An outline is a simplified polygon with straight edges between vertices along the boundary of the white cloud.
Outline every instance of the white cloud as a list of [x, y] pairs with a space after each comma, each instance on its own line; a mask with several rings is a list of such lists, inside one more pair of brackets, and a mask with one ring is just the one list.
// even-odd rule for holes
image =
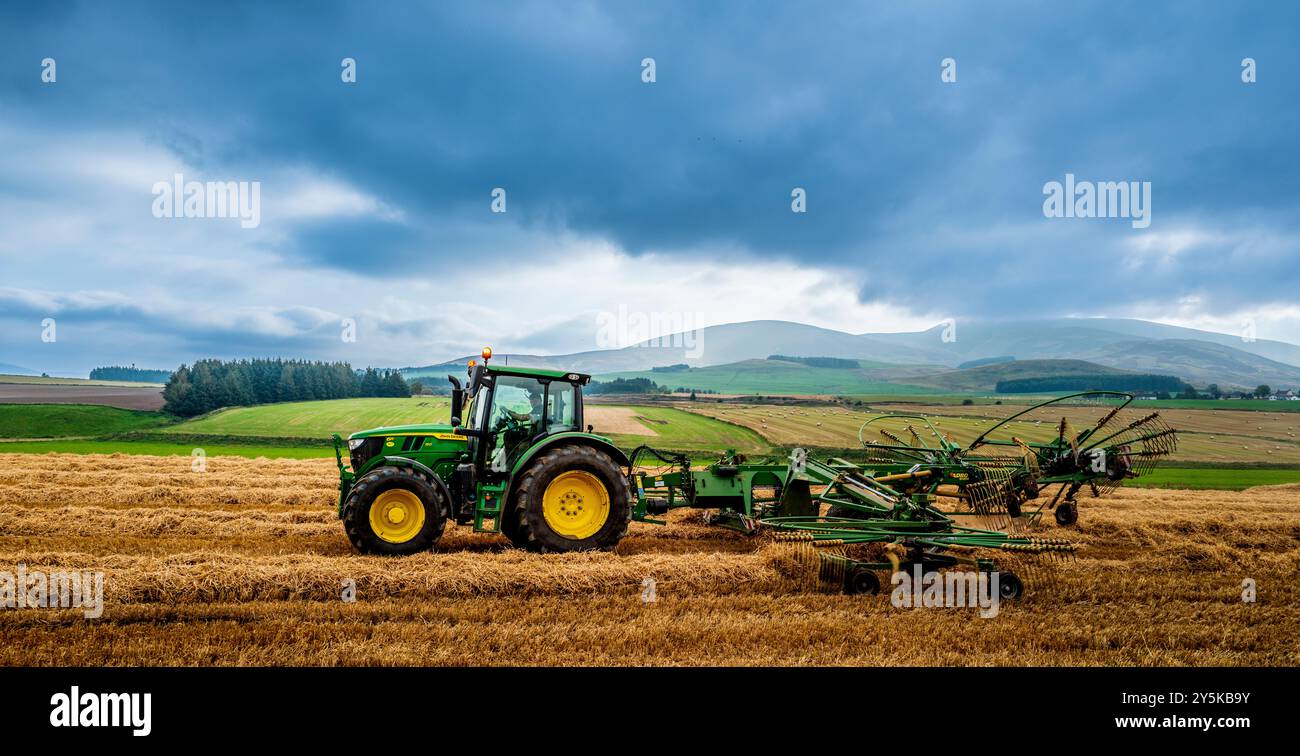
[[1156, 322], [1237, 336], [1250, 332], [1254, 338], [1287, 342], [1295, 344], [1300, 342], [1300, 306], [1274, 306], [1241, 308], [1228, 312], [1205, 312], [1200, 301], [1182, 303], [1175, 312], [1150, 311], [1141, 316]]
[[1167, 231], [1147, 231], [1126, 239], [1125, 244], [1134, 256], [1128, 259], [1132, 268], [1149, 262], [1172, 263], [1186, 250], [1212, 245], [1234, 245], [1234, 240], [1224, 234], [1214, 233], [1195, 228], [1183, 228]]
[[403, 212], [339, 180], [313, 174], [309, 171], [299, 169], [279, 181], [284, 187], [282, 194], [266, 194], [267, 206], [266, 218], [285, 220], [304, 220], [369, 216], [389, 221], [400, 221], [405, 216]]

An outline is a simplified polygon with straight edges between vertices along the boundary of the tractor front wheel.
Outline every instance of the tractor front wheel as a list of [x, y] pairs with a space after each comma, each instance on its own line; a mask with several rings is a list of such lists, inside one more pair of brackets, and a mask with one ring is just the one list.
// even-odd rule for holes
[[366, 554], [406, 555], [429, 550], [442, 535], [448, 514], [449, 504], [440, 487], [419, 471], [405, 466], [382, 466], [364, 475], [355, 482], [344, 505], [342, 518], [348, 538], [358, 550]]
[[542, 552], [558, 552], [613, 549], [626, 533], [631, 516], [631, 489], [622, 469], [608, 454], [589, 446], [568, 445], [544, 452], [534, 460], [520, 478], [510, 513], [511, 527], [503, 530], [516, 546]]

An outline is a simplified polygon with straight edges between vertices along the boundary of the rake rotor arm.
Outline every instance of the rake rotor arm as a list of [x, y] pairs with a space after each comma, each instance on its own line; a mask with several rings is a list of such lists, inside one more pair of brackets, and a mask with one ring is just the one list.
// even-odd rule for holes
[[[957, 451], [960, 447], [952, 443], [924, 416], [908, 414], [904, 415], [881, 415], [869, 419], [862, 424], [858, 431], [858, 439], [861, 446], [865, 448], [873, 447], [912, 451]], [[897, 442], [896, 446], [867, 441], [863, 436], [868, 427], [882, 420], [895, 420], [914, 421], [924, 424], [930, 436], [938, 441], [938, 446], [930, 446], [912, 426], [908, 425], [906, 429], [914, 440], [915, 444], [907, 444], [887, 430], [881, 429], [880, 434]]]
[[1121, 410], [1134, 400], [1134, 395], [1120, 392], [1104, 391], [1091, 391], [1073, 394], [1055, 398], [1029, 407], [999, 422], [979, 436], [966, 447], [967, 452], [985, 443], [999, 443], [986, 441], [987, 437], [1005, 425], [1015, 421], [1026, 415], [1051, 405], [1063, 403], [1083, 397], [1114, 397], [1118, 400], [1122, 398], [1122, 402], [1113, 412]]

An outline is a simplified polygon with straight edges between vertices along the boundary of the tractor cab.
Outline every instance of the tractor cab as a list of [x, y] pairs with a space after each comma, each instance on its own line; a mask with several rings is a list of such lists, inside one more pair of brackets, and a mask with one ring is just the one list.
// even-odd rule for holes
[[585, 374], [532, 368], [488, 367], [491, 349], [484, 349], [482, 363], [473, 362], [469, 368], [468, 384], [464, 387], [452, 376], [451, 422], [455, 433], [469, 437], [469, 458], [481, 480], [495, 480], [508, 474], [523, 453], [548, 437], [556, 434], [582, 432], [583, 420], [581, 389], [591, 378]]

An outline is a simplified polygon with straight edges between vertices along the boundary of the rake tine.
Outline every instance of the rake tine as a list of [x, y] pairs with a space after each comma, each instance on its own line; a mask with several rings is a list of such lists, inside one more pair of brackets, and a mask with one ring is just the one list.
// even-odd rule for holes
[[1093, 428], [1080, 434], [1078, 441], [1082, 442], [1096, 433], [1104, 427], [1118, 414], [1122, 407], [1116, 406], [1111, 409], [1099, 422], [1095, 424]]
[[1159, 416], [1159, 412], [1154, 412], [1132, 422], [1123, 428], [1102, 439], [1091, 444], [1088, 448], [1095, 448], [1126, 432], [1133, 430], [1144, 424], [1158, 420]]

